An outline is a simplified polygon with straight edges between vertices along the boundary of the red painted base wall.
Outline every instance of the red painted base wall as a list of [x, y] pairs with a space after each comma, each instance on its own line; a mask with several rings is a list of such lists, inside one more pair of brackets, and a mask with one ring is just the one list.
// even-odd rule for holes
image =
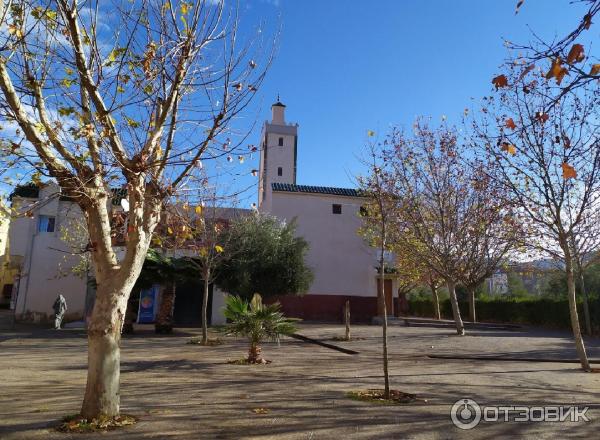
[[328, 295], [308, 294], [303, 296], [288, 295], [275, 297], [268, 300], [269, 303], [279, 301], [282, 306], [282, 310], [286, 316], [298, 318], [309, 321], [316, 321], [342, 323], [343, 319], [344, 308], [346, 300], [350, 300], [351, 322], [370, 323], [372, 318], [377, 315], [377, 297], [371, 297], [352, 296], [338, 295]]

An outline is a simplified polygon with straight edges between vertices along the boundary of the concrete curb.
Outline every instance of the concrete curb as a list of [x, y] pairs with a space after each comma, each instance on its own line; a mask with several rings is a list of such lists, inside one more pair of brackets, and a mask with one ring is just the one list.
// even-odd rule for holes
[[[436, 359], [463, 360], [493, 361], [521, 362], [558, 363], [579, 363], [581, 362], [577, 359], [542, 358], [520, 357], [505, 357], [491, 356], [449, 355], [427, 355], [428, 358]], [[588, 358], [590, 364], [600, 364], [600, 359], [596, 359]]]

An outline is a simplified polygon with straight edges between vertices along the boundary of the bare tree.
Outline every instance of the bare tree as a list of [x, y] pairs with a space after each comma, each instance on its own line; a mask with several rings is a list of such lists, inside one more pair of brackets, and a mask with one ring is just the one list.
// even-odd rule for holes
[[388, 139], [384, 157], [389, 168], [387, 188], [392, 192], [397, 203], [396, 214], [399, 241], [405, 239], [417, 259], [445, 281], [449, 292], [457, 333], [463, 336], [464, 328], [456, 294], [456, 284], [462, 281], [467, 273], [482, 259], [480, 249], [490, 251], [491, 230], [501, 229], [504, 216], [508, 214], [504, 200], [481, 171], [487, 164], [475, 161], [468, 167], [462, 159], [462, 150], [456, 130], [443, 126], [437, 129], [430, 129], [427, 124], [420, 120], [415, 123], [413, 136], [409, 136], [398, 130], [393, 130]]
[[473, 124], [475, 133], [474, 146], [480, 153], [488, 155], [495, 165], [491, 172], [494, 179], [502, 184], [506, 193], [519, 208], [517, 214], [526, 227], [527, 237], [526, 243], [535, 255], [543, 254], [563, 262], [567, 280], [571, 324], [578, 354], [583, 370], [590, 369], [580, 329], [576, 297], [574, 272], [577, 265], [577, 256], [587, 255], [600, 249], [599, 231], [600, 225], [600, 152], [598, 118], [595, 109], [599, 99], [596, 92], [582, 87], [567, 93], [557, 90], [552, 81], [541, 79], [527, 68], [513, 63], [510, 71], [511, 85], [520, 77], [528, 86], [500, 87], [496, 95], [485, 99], [481, 113], [475, 112]]
[[467, 290], [469, 306], [469, 318], [471, 322], [476, 322], [476, 311], [475, 292], [478, 286], [495, 273], [511, 252], [522, 242], [523, 236], [520, 225], [513, 213], [509, 203], [500, 191], [501, 186], [488, 176], [490, 164], [483, 164], [474, 160], [470, 167], [477, 184], [476, 189], [482, 197], [478, 197], [479, 205], [473, 207], [472, 215], [474, 220], [468, 230], [469, 240], [465, 242], [463, 268], [460, 275], [460, 282]]
[[[119, 383], [120, 335], [129, 295], [139, 273], [165, 201], [173, 197], [205, 162], [231, 153], [244, 140], [231, 130], [232, 120], [245, 109], [263, 80], [272, 55], [264, 54], [259, 39], [239, 45], [237, 11], [225, 9], [223, 1], [200, 1], [194, 2], [155, 0], [101, 2], [97, 0], [2, 1], [0, 16], [7, 28], [0, 41], [0, 112], [3, 122], [17, 127], [2, 160], [10, 161], [17, 157], [32, 171], [57, 180], [63, 194], [76, 202], [84, 213], [97, 286], [96, 300], [88, 330], [88, 372], [86, 390], [81, 412], [85, 418], [119, 415]], [[126, 217], [127, 233], [124, 256], [118, 259], [111, 238], [111, 186], [125, 188], [129, 209]]]

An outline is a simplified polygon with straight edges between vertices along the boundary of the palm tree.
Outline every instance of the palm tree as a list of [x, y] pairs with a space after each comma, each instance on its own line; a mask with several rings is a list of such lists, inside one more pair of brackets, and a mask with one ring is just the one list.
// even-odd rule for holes
[[279, 341], [280, 336], [290, 334], [296, 331], [293, 319], [286, 318], [280, 310], [280, 304], [276, 303], [268, 305], [263, 305], [260, 294], [255, 294], [250, 303], [238, 296], [227, 296], [224, 312], [225, 317], [230, 321], [227, 326], [227, 334], [240, 335], [248, 338], [250, 345], [247, 362], [252, 364], [263, 363], [268, 362], [260, 357], [261, 350], [260, 345], [264, 340]]

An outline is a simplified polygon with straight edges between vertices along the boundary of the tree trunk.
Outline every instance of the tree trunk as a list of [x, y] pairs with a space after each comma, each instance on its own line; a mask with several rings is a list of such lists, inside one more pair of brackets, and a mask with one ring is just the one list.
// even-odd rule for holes
[[250, 348], [248, 354], [248, 359], [247, 359], [249, 363], [257, 363], [261, 362], [261, 358], [260, 357], [261, 353], [261, 349], [258, 344], [255, 343], [251, 343]]
[[571, 324], [577, 352], [582, 368], [586, 371], [591, 371], [590, 366], [581, 332], [577, 309], [575, 285], [573, 267], [573, 262], [569, 252], [565, 248], [566, 245], [562, 247], [565, 252], [565, 264], [567, 279], [568, 294], [570, 314]]
[[432, 294], [434, 309], [434, 315], [435, 319], [440, 320], [441, 318], [439, 299], [437, 288], [437, 286], [432, 284], [430, 287]]
[[463, 322], [461, 316], [458, 302], [455, 289], [455, 283], [452, 281], [447, 281], [448, 290], [449, 292], [453, 315], [455, 321], [457, 333], [459, 336], [463, 336], [465, 333]]
[[383, 354], [384, 387], [384, 398], [389, 400], [390, 396], [389, 372], [388, 365], [388, 351], [387, 330], [388, 326], [387, 319], [387, 307], [385, 297], [385, 291], [384, 252], [384, 248], [382, 245], [380, 260], [380, 280], [382, 303], [382, 332]]
[[102, 415], [111, 417], [119, 414], [120, 398], [119, 386], [120, 382], [120, 350], [121, 330], [126, 310], [127, 300], [132, 286], [126, 286], [122, 288], [114, 287], [101, 282], [97, 286], [97, 296], [92, 315], [91, 323], [88, 329], [88, 368], [86, 389], [81, 411], [81, 415], [87, 419], [96, 418]]
[[207, 316], [207, 312], [209, 292], [210, 268], [206, 268], [204, 271], [204, 288], [202, 306], [202, 343], [206, 345], [208, 342]]
[[470, 287], [467, 289], [469, 301], [469, 317], [471, 322], [475, 323], [476, 321], [476, 312], [475, 293], [475, 289], [474, 287]]
[[[118, 261], [111, 244], [110, 223], [105, 195], [90, 205], [82, 207], [87, 220], [89, 239], [94, 245], [92, 255], [97, 283], [96, 298], [88, 330], [88, 367], [86, 388], [80, 415], [88, 419], [97, 418], [103, 415], [111, 417], [119, 415], [120, 397], [120, 347], [121, 333], [129, 297], [132, 289], [140, 273], [160, 211], [160, 200], [155, 198], [153, 206], [145, 211], [138, 188], [131, 184], [127, 189], [132, 209], [128, 214], [134, 226], [128, 240], [126, 250], [122, 259]], [[144, 203], [150, 203], [147, 199]]]
[[580, 265], [579, 269], [579, 273], [581, 286], [581, 290], [583, 298], [583, 306], [585, 326], [586, 330], [586, 334], [590, 336], [592, 335], [591, 318], [590, 314], [588, 296], [587, 291], [585, 285], [584, 272]]
[[155, 327], [155, 332], [161, 334], [167, 334], [172, 333], [173, 327], [173, 317], [174, 303], [176, 295], [176, 284], [174, 281], [168, 282], [162, 293], [160, 306]]
[[344, 315], [345, 319], [345, 341], [349, 341], [351, 337], [350, 332], [350, 301], [346, 299], [345, 306], [345, 311]]

